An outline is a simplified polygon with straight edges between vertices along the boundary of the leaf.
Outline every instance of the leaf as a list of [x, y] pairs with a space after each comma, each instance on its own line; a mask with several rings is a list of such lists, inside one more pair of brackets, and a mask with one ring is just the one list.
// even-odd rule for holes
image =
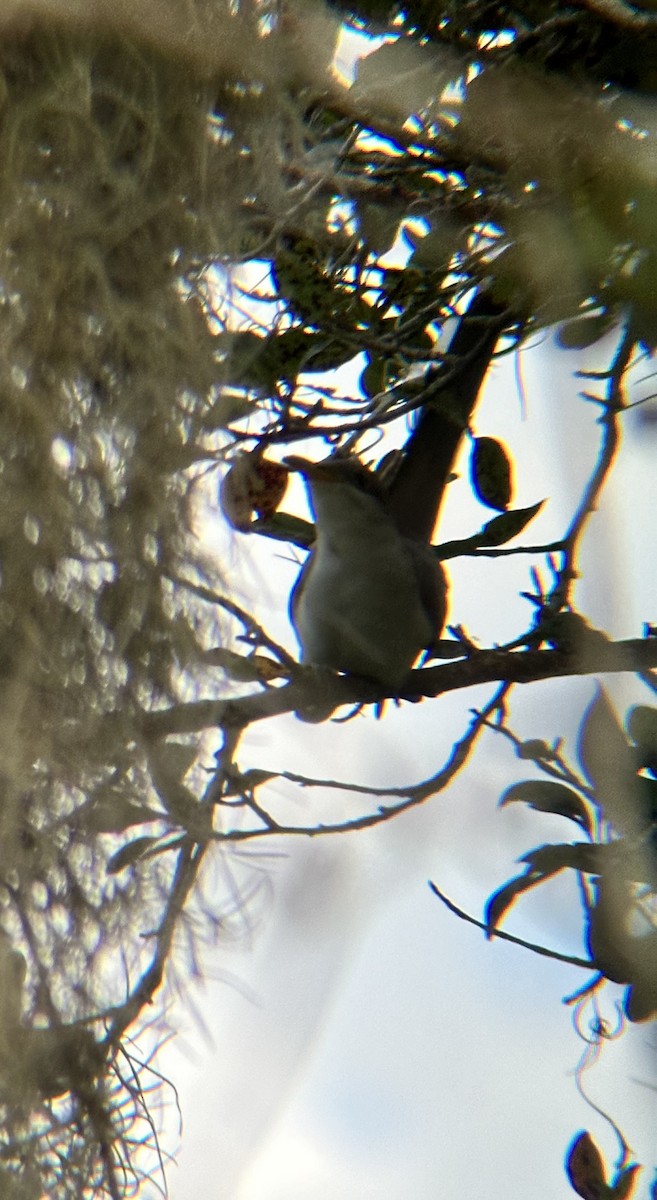
[[271, 267], [271, 273], [279, 298], [285, 300], [295, 313], [308, 323], [314, 324], [334, 318], [340, 300], [345, 298], [321, 267], [326, 262], [326, 249], [311, 238], [303, 236], [293, 237], [282, 237]]
[[278, 511], [264, 520], [254, 521], [250, 531], [281, 541], [291, 542], [301, 549], [308, 549], [315, 540], [315, 527], [313, 523], [283, 511]]
[[602, 687], [598, 687], [597, 691], [583, 718], [578, 735], [578, 755], [583, 768], [595, 791], [596, 801], [605, 820], [609, 821], [619, 832], [627, 836], [637, 835], [645, 829], [646, 822], [642, 799], [637, 788], [634, 757], [616, 715]]
[[585, 349], [593, 345], [604, 337], [610, 330], [614, 323], [613, 317], [607, 312], [596, 314], [584, 315], [566, 323], [559, 330], [557, 334], [557, 342], [563, 349]]
[[262, 369], [272, 383], [279, 379], [294, 380], [299, 373], [325, 372], [336, 368], [351, 360], [355, 355], [353, 343], [344, 341], [326, 331], [312, 332], [299, 327], [293, 327], [271, 336], [264, 340], [264, 347], [262, 355]]
[[134, 803], [117, 790], [109, 789], [95, 795], [93, 799], [72, 814], [70, 821], [77, 827], [84, 828], [93, 833], [120, 833], [135, 825], [163, 819], [163, 815], [155, 810]]
[[158, 843], [160, 839], [156, 837], [148, 837], [144, 836], [127, 843], [109, 859], [106, 870], [110, 874], [115, 874], [136, 862], [147, 854], [151, 847]]
[[522, 509], [507, 511], [489, 521], [483, 528], [480, 534], [476, 536], [476, 545], [484, 547], [503, 545], [514, 537], [525, 528], [543, 506], [544, 500], [533, 505]]
[[612, 1182], [610, 1190], [608, 1193], [608, 1200], [628, 1200], [638, 1180], [638, 1174], [642, 1168], [637, 1164], [632, 1164], [617, 1172]]
[[506, 510], [511, 499], [512, 493], [511, 462], [504, 445], [499, 441], [490, 437], [473, 438], [470, 465], [471, 479], [475, 492], [482, 503], [495, 509]]
[[657, 708], [645, 705], [637, 705], [630, 710], [626, 719], [626, 728], [628, 735], [638, 748], [642, 760], [641, 765], [647, 767], [657, 766]]
[[222, 331], [216, 335], [217, 356], [222, 366], [223, 381], [237, 387], [256, 388], [265, 388], [269, 381], [262, 367], [262, 357], [265, 339], [250, 330], [231, 331]]
[[574, 1140], [567, 1154], [566, 1169], [572, 1187], [583, 1200], [602, 1200], [607, 1194], [604, 1163], [601, 1155], [590, 1134], [583, 1131]]
[[487, 936], [491, 938], [503, 917], [521, 894], [542, 882], [543, 876], [527, 872], [499, 888], [488, 900], [484, 912], [484, 918], [487, 929]]
[[500, 807], [519, 801], [526, 803], [535, 810], [563, 816], [574, 821], [590, 835], [591, 831], [591, 820], [588, 808], [582, 797], [573, 789], [557, 781], [538, 780], [520, 783], [509, 787], [503, 794], [499, 802]]
[[633, 909], [633, 892], [630, 884], [610, 871], [602, 875], [594, 885], [595, 902], [589, 909], [587, 927], [587, 944], [590, 955], [597, 969], [608, 979], [616, 983], [630, 983], [633, 977], [632, 953], [633, 949], [628, 931], [628, 925]]
[[579, 843], [574, 845], [544, 845], [530, 852], [521, 859], [528, 864], [526, 872], [503, 886], [489, 898], [485, 911], [485, 919], [490, 934], [499, 923], [502, 916], [521, 894], [540, 883], [565, 867], [572, 865], [573, 851], [577, 851], [582, 845], [587, 849], [591, 847]]
[[600, 856], [600, 847], [584, 842], [556, 844], [542, 845], [522, 856], [520, 861], [526, 862], [531, 870], [539, 872], [545, 878], [564, 869], [573, 869], [586, 874], [597, 874], [599, 870]]
[[379, 204], [361, 199], [356, 205], [356, 213], [361, 237], [370, 251], [377, 256], [382, 255], [391, 247], [395, 240], [404, 213], [403, 209], [396, 209], [387, 204]]
[[555, 755], [554, 749], [541, 739], [528, 739], [516, 746], [516, 753], [518, 757], [524, 760], [541, 761], [548, 761], [554, 759]]
[[368, 363], [360, 375], [359, 385], [364, 395], [369, 398], [377, 395], [384, 390], [386, 379], [386, 360], [382, 357], [375, 357], [370, 354]]
[[507, 511], [492, 519], [477, 533], [466, 539], [461, 539], [439, 544], [432, 548], [438, 558], [444, 560], [472, 553], [476, 549], [505, 544], [519, 533], [533, 518], [543, 505], [544, 500], [524, 509]]

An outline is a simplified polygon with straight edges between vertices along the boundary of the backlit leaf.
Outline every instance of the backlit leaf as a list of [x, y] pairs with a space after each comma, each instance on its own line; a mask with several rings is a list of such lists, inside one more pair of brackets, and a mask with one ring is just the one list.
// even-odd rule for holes
[[501, 807], [513, 802], [520, 801], [526, 803], [535, 810], [562, 816], [574, 821], [589, 834], [591, 833], [591, 820], [588, 808], [582, 797], [573, 789], [557, 781], [543, 780], [523, 782], [512, 786], [503, 793], [499, 803]]
[[602, 1157], [590, 1134], [582, 1131], [576, 1138], [569, 1149], [566, 1160], [566, 1170], [571, 1184], [576, 1193], [584, 1200], [604, 1200], [607, 1193], [604, 1164]]

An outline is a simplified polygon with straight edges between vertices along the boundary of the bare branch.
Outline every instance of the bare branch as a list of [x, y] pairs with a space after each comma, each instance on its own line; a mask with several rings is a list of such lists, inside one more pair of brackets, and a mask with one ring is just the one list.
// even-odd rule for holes
[[[510, 934], [496, 927], [494, 931], [494, 936], [523, 947], [539, 955], [589, 970], [595, 970], [595, 964], [590, 961], [558, 952]], [[490, 933], [486, 924], [462, 910], [442, 892], [438, 888], [433, 882], [429, 880], [429, 886], [432, 891], [450, 911], [463, 920], [476, 926], [486, 933]]]
[[624, 29], [638, 32], [646, 30], [657, 30], [657, 14], [640, 10], [622, 0], [579, 0], [580, 4], [598, 16]]
[[[405, 696], [431, 698], [487, 683], [502, 682], [527, 684], [553, 678], [604, 673], [640, 672], [657, 667], [657, 638], [635, 639], [619, 642], [608, 641], [602, 634], [581, 653], [550, 649], [512, 651], [500, 650], [481, 650], [466, 659], [411, 672]], [[148, 738], [194, 732], [214, 727], [242, 729], [254, 722], [291, 712], [327, 708], [327, 714], [343, 705], [372, 704], [397, 697], [367, 681], [308, 668], [297, 668], [298, 676], [294, 682], [233, 700], [200, 700], [146, 713], [140, 719], [141, 730]]]

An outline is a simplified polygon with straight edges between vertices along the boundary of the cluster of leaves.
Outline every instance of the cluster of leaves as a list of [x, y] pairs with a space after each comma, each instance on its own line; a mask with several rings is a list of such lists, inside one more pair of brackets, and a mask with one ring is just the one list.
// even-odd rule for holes
[[[422, 4], [341, 7], [368, 28], [372, 17], [391, 38], [362, 61], [351, 89], [335, 89], [321, 104], [308, 83], [295, 90], [302, 116], [294, 175], [313, 185], [313, 201], [301, 226], [291, 218], [262, 249], [284, 317], [265, 337], [247, 331], [225, 335], [227, 381], [267, 396], [271, 436], [287, 440], [314, 430], [338, 430], [353, 413], [317, 388], [303, 402], [294, 382], [340, 365], [359, 351], [368, 357], [360, 385], [370, 402], [393, 388], [394, 398], [378, 418], [390, 419], [405, 404], [421, 404], [423, 391], [408, 381], [409, 365], [439, 359], [435, 336], [464, 280], [490, 277], [494, 296], [516, 321], [534, 328], [564, 320], [563, 345], [584, 346], [601, 339], [623, 313], [639, 343], [654, 348], [656, 244], [650, 172], [652, 110], [622, 87], [655, 88], [650, 68], [640, 66], [657, 36], [649, 24], [633, 34], [586, 10], [555, 15], [551, 5], [513, 6]], [[404, 270], [379, 265], [403, 226], [412, 251]], [[629, 80], [630, 46], [642, 40]], [[409, 217], [422, 222], [420, 234], [407, 226]]]
[[525, 872], [502, 887], [488, 901], [485, 920], [492, 936], [512, 904], [523, 894], [563, 870], [576, 870], [583, 885], [586, 937], [592, 967], [603, 978], [625, 986], [624, 1011], [629, 1021], [640, 1021], [657, 1014], [657, 708], [637, 705], [629, 711], [624, 732], [603, 689], [599, 689], [583, 717], [578, 736], [578, 757], [583, 773], [579, 778], [563, 764], [556, 750], [539, 741], [520, 744], [521, 756], [534, 759], [550, 779], [535, 779], [513, 785], [502, 795], [501, 804], [522, 802], [539, 811], [557, 814], [575, 823], [586, 838], [581, 842], [544, 845], [524, 855]]

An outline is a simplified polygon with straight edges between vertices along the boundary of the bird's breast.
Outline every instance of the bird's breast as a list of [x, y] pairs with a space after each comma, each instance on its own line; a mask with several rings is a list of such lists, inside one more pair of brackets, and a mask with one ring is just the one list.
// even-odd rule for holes
[[402, 682], [421, 649], [428, 645], [435, 634], [430, 617], [422, 602], [414, 563], [407, 545], [391, 524], [384, 537], [376, 536], [382, 530], [364, 529], [359, 537], [352, 528], [348, 546], [338, 544], [320, 532], [315, 548], [303, 570], [293, 598], [293, 618], [305, 661], [369, 677], [392, 687]]

